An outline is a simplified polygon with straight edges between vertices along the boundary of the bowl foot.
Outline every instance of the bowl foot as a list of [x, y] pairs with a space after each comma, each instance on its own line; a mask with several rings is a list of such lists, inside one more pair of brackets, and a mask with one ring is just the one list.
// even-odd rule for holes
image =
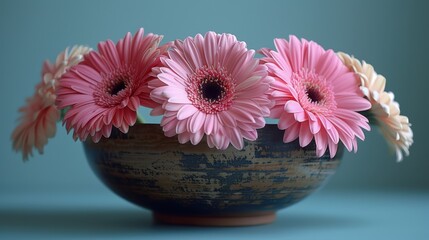
[[275, 212], [270, 212], [243, 214], [230, 215], [210, 216], [212, 215], [205, 216], [197, 215], [199, 216], [189, 215], [178, 215], [163, 213], [154, 212], [153, 215], [154, 220], [159, 223], [179, 225], [207, 226], [247, 226], [268, 224], [273, 222], [276, 218]]

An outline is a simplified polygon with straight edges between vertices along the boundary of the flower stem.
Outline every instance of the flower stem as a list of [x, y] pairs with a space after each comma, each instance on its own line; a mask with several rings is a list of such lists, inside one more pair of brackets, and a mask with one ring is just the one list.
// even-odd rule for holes
[[372, 110], [366, 110], [368, 111], [363, 111], [359, 113], [366, 117], [369, 121], [369, 124], [373, 126], [378, 126], [378, 122], [374, 115], [371, 111]]
[[143, 117], [138, 114], [137, 115], [137, 123], [139, 124], [143, 124], [145, 121]]

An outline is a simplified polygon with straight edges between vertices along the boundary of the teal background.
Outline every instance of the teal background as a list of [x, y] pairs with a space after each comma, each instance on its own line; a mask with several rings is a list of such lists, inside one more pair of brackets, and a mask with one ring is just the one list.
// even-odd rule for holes
[[[129, 31], [134, 33], [141, 26], [147, 31], [165, 35], [164, 42], [210, 31], [234, 33], [240, 40], [247, 42], [249, 48], [273, 47], [273, 38], [287, 38], [290, 33], [317, 42], [324, 47], [349, 53], [372, 64], [376, 70], [387, 78], [387, 89], [394, 92], [403, 114], [409, 116], [413, 125], [415, 143], [411, 148], [411, 155], [401, 163], [397, 163], [377, 129], [366, 134], [367, 139], [359, 144], [358, 154], [345, 153], [342, 164], [336, 175], [332, 177], [322, 192], [349, 193], [353, 191], [356, 197], [361, 192], [395, 192], [402, 195], [409, 193], [427, 193], [429, 189], [429, 162], [427, 158], [428, 114], [428, 88], [429, 18], [427, 12], [429, 5], [427, 1], [375, 1], [371, 0], [351, 1], [330, 0], [320, 1], [315, 0], [293, 1], [236, 1], [228, 0], [206, 1], [189, 0], [175, 1], [46, 1], [1, 0], [0, 5], [0, 107], [1, 111], [0, 126], [0, 201], [19, 202], [30, 201], [33, 195], [44, 193], [51, 198], [61, 195], [54, 204], [59, 204], [64, 198], [66, 204], [79, 200], [81, 195], [87, 193], [113, 196], [99, 181], [91, 171], [86, 161], [81, 144], [73, 141], [59, 123], [56, 137], [50, 140], [43, 155], [37, 154], [27, 162], [22, 162], [21, 155], [12, 151], [10, 136], [19, 115], [17, 110], [33, 92], [34, 87], [39, 81], [42, 62], [46, 59], [55, 60], [56, 55], [66, 47], [76, 44], [86, 44], [96, 49], [97, 42], [109, 39], [116, 41], [121, 38]], [[20, 215], [11, 211], [8, 218], [40, 217], [44, 214]], [[67, 222], [77, 223], [85, 211], [81, 211], [81, 215], [65, 215], [73, 218]], [[54, 215], [39, 226], [44, 227], [63, 215]], [[409, 203], [405, 198], [394, 207]], [[146, 116], [147, 121], [154, 122], [159, 120]], [[311, 221], [308, 215], [300, 221]], [[27, 222], [23, 226], [31, 227], [33, 223]], [[114, 218], [116, 212], [106, 216]], [[142, 113], [147, 115], [148, 111], [143, 109]], [[360, 202], [354, 198], [354, 205]]]
[[[428, 43], [429, 5], [427, 1], [319, 0], [287, 1], [238, 1], [228, 0], [206, 1], [189, 0], [173, 1], [118, 1], [102, 0], [46, 1], [0, 0], [0, 7], [0, 188], [0, 238], [11, 239], [17, 237], [45, 239], [53, 233], [56, 238], [72, 235], [76, 237], [88, 236], [122, 237], [128, 234], [140, 239], [144, 235], [166, 239], [183, 235], [187, 239], [199, 239], [203, 236], [214, 239], [267, 238], [273, 237], [299, 239], [405, 239], [428, 239], [429, 162], [427, 158], [428, 114]], [[142, 26], [146, 31], [165, 35], [164, 42], [210, 31], [234, 33], [240, 40], [247, 42], [249, 48], [273, 47], [273, 38], [287, 38], [290, 33], [315, 41], [327, 48], [347, 52], [374, 65], [376, 70], [387, 78], [387, 89], [394, 92], [403, 114], [409, 116], [413, 125], [415, 143], [411, 148], [411, 156], [398, 164], [377, 130], [366, 133], [366, 142], [360, 142], [358, 154], [345, 153], [342, 164], [335, 175], [323, 189], [303, 202], [282, 212], [275, 224], [258, 228], [235, 229], [173, 228], [152, 226], [149, 212], [141, 214], [137, 208], [118, 198], [102, 185], [89, 168], [80, 142], [74, 142], [59, 123], [56, 137], [50, 140], [43, 155], [36, 154], [29, 162], [22, 162], [21, 155], [12, 151], [10, 136], [19, 115], [17, 109], [25, 103], [25, 98], [32, 95], [34, 87], [39, 81], [42, 62], [46, 59], [54, 60], [58, 53], [68, 46], [81, 43], [96, 48], [97, 42], [109, 39], [117, 41], [129, 31], [133, 33]], [[155, 122], [159, 120], [147, 117], [148, 121]]]
[[[97, 191], [103, 188], [89, 169], [80, 142], [74, 142], [59, 123], [56, 137], [50, 140], [43, 155], [36, 154], [29, 162], [23, 163], [20, 155], [12, 152], [10, 135], [18, 117], [17, 109], [24, 104], [25, 98], [32, 95], [34, 86], [39, 80], [42, 62], [46, 59], [55, 60], [56, 55], [66, 47], [75, 44], [86, 44], [96, 49], [97, 42], [108, 39], [116, 41], [129, 31], [134, 32], [142, 26], [146, 31], [165, 35], [164, 42], [213, 30], [219, 33], [226, 32], [235, 34], [239, 40], [246, 41], [249, 48], [273, 47], [273, 37], [287, 38], [290, 33], [313, 40], [325, 47], [349, 53], [372, 64], [376, 70], [387, 78], [387, 89], [393, 91], [401, 106], [402, 113], [409, 116], [413, 125], [415, 143], [411, 148], [411, 155], [398, 165], [378, 131], [366, 132], [366, 142], [360, 142], [358, 154], [346, 153], [341, 168], [328, 184], [327, 189], [378, 189], [429, 190], [429, 166], [425, 137], [429, 135], [428, 127], [427, 94], [428, 87], [427, 60], [429, 38], [427, 25], [429, 21], [427, 13], [428, 5], [425, 1], [269, 1], [72, 1], [4, 1], [0, 1], [0, 75], [2, 88], [0, 96], [1, 112], [0, 137], [0, 194], [11, 191], [68, 191], [75, 188], [90, 191]], [[158, 121], [147, 117], [147, 121]]]

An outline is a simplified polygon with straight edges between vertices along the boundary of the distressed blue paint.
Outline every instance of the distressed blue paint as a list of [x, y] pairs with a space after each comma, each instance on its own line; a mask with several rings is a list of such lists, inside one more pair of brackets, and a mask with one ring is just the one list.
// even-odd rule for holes
[[[338, 159], [330, 159], [328, 155], [318, 158], [314, 156], [315, 148], [314, 143], [304, 149], [300, 148], [298, 142], [286, 144], [282, 142], [283, 132], [273, 125], [269, 125], [258, 132], [260, 138], [255, 142], [247, 142], [244, 150], [239, 151], [231, 148], [224, 151], [210, 149], [202, 143], [196, 147], [190, 144], [180, 145], [175, 138], [166, 138], [158, 125], [136, 125], [126, 135], [115, 131], [111, 138], [96, 144], [87, 141], [84, 145], [90, 165], [104, 183], [115, 192], [129, 201], [158, 212], [193, 215], [222, 215], [274, 211], [291, 205], [299, 201], [320, 186], [326, 178], [334, 173], [339, 161]], [[342, 155], [341, 147], [338, 155]]]

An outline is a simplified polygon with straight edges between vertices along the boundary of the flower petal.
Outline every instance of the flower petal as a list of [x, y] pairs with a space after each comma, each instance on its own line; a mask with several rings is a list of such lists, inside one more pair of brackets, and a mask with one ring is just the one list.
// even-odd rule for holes
[[177, 113], [177, 119], [179, 120], [183, 120], [190, 117], [191, 116], [195, 114], [198, 110], [192, 105], [183, 105], [179, 110]]

